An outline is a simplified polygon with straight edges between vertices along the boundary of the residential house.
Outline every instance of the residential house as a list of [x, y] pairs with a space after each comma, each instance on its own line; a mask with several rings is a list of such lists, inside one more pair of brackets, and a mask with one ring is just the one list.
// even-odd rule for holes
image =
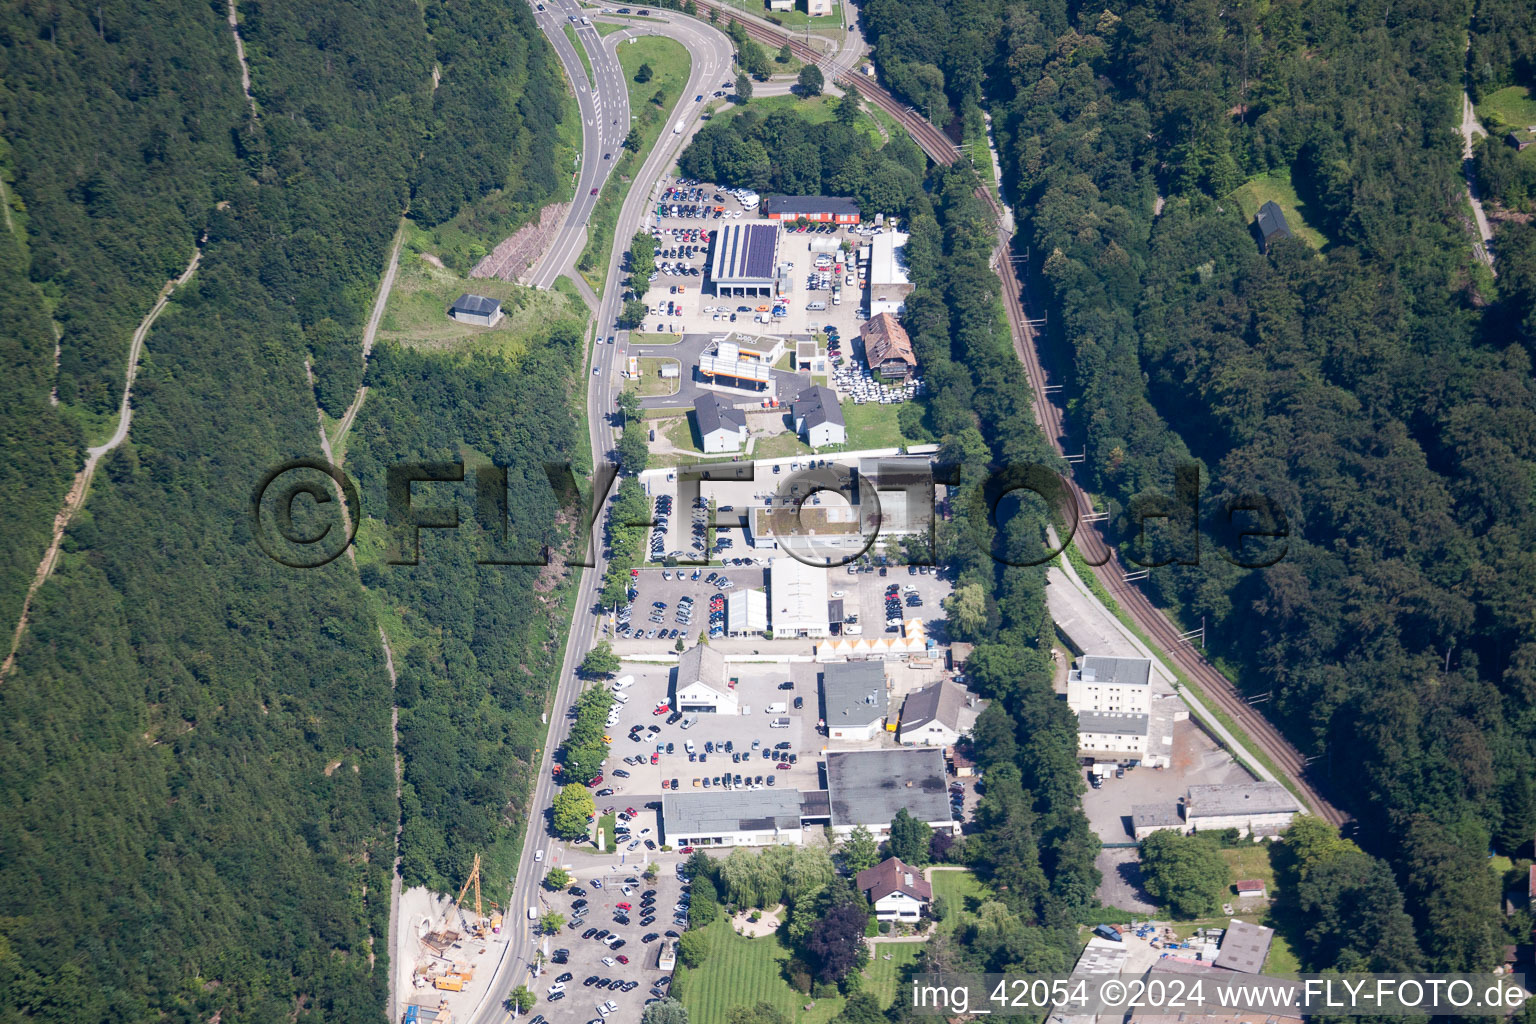
[[931, 884], [923, 878], [920, 870], [907, 865], [894, 856], [879, 864], [858, 873], [855, 880], [857, 888], [866, 895], [875, 909], [877, 920], [917, 922], [933, 899]]

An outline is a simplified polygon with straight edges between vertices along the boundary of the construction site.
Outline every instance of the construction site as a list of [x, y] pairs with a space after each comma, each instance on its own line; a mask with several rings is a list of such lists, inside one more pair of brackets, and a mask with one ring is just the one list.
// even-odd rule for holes
[[457, 898], [450, 901], [420, 886], [402, 894], [394, 964], [397, 975], [395, 989], [399, 994], [401, 1020], [410, 1024], [451, 1024], [468, 1020], [485, 991], [504, 942], [503, 916], [496, 902], [483, 898], [481, 890], [481, 862], [478, 853]]

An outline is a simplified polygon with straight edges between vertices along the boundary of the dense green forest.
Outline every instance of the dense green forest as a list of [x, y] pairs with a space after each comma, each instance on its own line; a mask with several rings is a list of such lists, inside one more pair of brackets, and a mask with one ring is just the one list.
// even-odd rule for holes
[[[583, 324], [569, 321], [552, 324], [524, 357], [430, 355], [386, 345], [376, 350], [367, 374], [371, 392], [349, 442], [348, 470], [357, 478], [370, 520], [364, 531], [363, 583], [384, 602], [397, 657], [400, 746], [405, 775], [402, 868], [404, 882], [445, 890], [462, 882], [476, 852], [487, 858], [491, 879], [509, 878], [527, 811], [523, 802], [546, 730], [540, 719], [560, 665], [568, 616], [563, 556], [576, 529], [570, 509], [562, 509], [543, 466], [577, 463], [582, 440], [569, 393], [582, 356]], [[416, 506], [443, 506], [455, 494], [463, 525], [456, 531], [422, 530], [418, 565], [393, 564], [385, 539], [386, 473], [393, 464], [463, 460], [467, 463], [463, 484], [417, 485]], [[475, 464], [489, 460], [505, 470], [508, 537], [499, 544], [492, 531], [495, 515], [479, 515]], [[546, 544], [556, 549], [549, 566], [480, 563], [541, 560]]]
[[[1456, 134], [1468, 10], [1429, 3], [1234, 5], [1142, 1], [1115, 10], [1054, 0], [1017, 4], [980, 0], [911, 4], [869, 0], [864, 21], [880, 52], [908, 67], [886, 79], [916, 102], [929, 101], [965, 120], [990, 106], [1032, 271], [1032, 294], [1049, 318], [1048, 356], [1069, 380], [1070, 447], [1087, 446], [1086, 483], [1104, 499], [1127, 543], [1133, 527], [1124, 514], [1133, 495], [1171, 490], [1174, 466], [1190, 458], [1201, 464], [1207, 533], [1218, 537], [1226, 498], [1259, 492], [1278, 502], [1292, 527], [1286, 558], [1265, 571], [1238, 571], [1207, 547], [1199, 564], [1155, 569], [1148, 587], [1169, 607], [1208, 624], [1208, 644], [1252, 691], [1273, 690], [1272, 713], [1317, 765], [1328, 791], [1360, 816], [1362, 843], [1390, 862], [1430, 968], [1487, 967], [1502, 933], [1487, 851], [1527, 852], [1536, 823], [1529, 794], [1536, 730], [1535, 636], [1526, 609], [1532, 540], [1533, 399], [1528, 240], [1494, 286], [1472, 267], [1470, 219], [1459, 184]], [[1262, 255], [1231, 191], [1263, 174], [1290, 176], [1307, 222], [1329, 240], [1325, 254], [1284, 239]], [[942, 27], [961, 25], [984, 39], [978, 71]]]
[[[538, 167], [561, 103], [550, 103], [549, 52], [514, 12], [470, 43], [428, 30], [416, 5], [376, 0], [344, 8], [240, 4], [257, 117], [246, 106], [224, 5], [153, 9], [141, 3], [7, 5], [0, 15], [0, 97], [10, 228], [0, 240], [0, 296], [5, 318], [4, 475], [14, 497], [1, 531], [7, 634], [88, 431], [110, 430], [130, 335], [165, 280], [181, 271], [204, 232], [203, 263], [147, 337], [129, 442], [106, 458], [66, 538], [64, 560], [40, 595], [14, 671], [0, 687], [0, 786], [0, 1021], [381, 1020], [389, 957], [386, 941], [395, 818], [388, 685], [376, 623], [350, 559], [306, 571], [279, 566], [251, 541], [250, 490], [271, 466], [320, 454], [306, 356], [322, 369], [317, 398], [338, 412], [362, 374], [357, 344], [390, 237], [414, 193], [431, 192], [439, 218], [486, 195], [512, 194], [530, 209], [551, 184]], [[417, 157], [447, 130], [476, 158], [424, 169]], [[434, 57], [464, 89], [435, 104], [431, 68]], [[51, 316], [60, 330], [61, 366], [55, 378]], [[495, 798], [494, 786], [452, 798]], [[528, 35], [515, 52], [495, 40]]]

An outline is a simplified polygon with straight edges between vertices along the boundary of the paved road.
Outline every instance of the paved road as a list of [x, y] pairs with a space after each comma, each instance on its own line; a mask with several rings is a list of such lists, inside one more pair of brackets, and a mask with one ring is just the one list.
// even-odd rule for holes
[[[556, 790], [552, 780], [552, 753], [570, 729], [567, 714], [582, 687], [573, 670], [595, 642], [599, 621], [594, 613], [603, 567], [601, 556], [597, 567], [581, 570], [574, 618], [551, 712], [551, 725], [529, 806], [529, 820], [506, 919], [510, 935], [485, 996], [468, 1019], [474, 1024], [505, 1021], [502, 1005], [510, 990], [527, 979], [529, 960], [539, 945], [527, 919], [528, 907], [541, 908], [538, 889], [546, 864], [558, 862], [559, 845], [549, 834], [547, 813]], [[601, 65], [597, 54], [617, 68], [613, 47], [638, 34], [663, 34], [684, 44], [693, 58], [689, 82], [667, 124], [683, 119], [694, 129], [702, 105], [693, 102], [694, 95], [710, 92], [705, 83], [724, 81], [733, 49], [724, 34], [691, 19], [637, 24], [605, 38], [585, 26], [578, 33], [592, 58], [595, 72]], [[599, 372], [588, 380], [589, 435], [595, 462], [607, 462], [616, 433], [607, 413], [615, 408], [619, 345], [595, 347], [593, 364]], [[651, 201], [651, 185], [675, 159], [692, 130], [677, 135], [666, 129], [646, 161], [620, 211], [614, 238], [627, 239], [638, 229]], [[572, 211], [590, 215], [589, 189], [600, 186], [586, 176], [601, 160], [602, 146], [611, 141], [614, 149], [628, 131], [627, 113], [617, 126], [592, 124], [584, 134], [583, 176]], [[564, 33], [560, 20], [577, 10], [573, 0], [545, 1], [548, 10], [538, 18], [574, 82], [585, 82], [585, 71]], [[546, 261], [539, 271], [552, 270], [549, 280], [567, 271], [581, 250], [574, 240], [578, 232], [584, 243], [584, 223], [568, 218], [554, 248], [565, 255]], [[584, 120], [588, 110], [614, 110], [612, 95], [626, 92], [622, 76], [609, 80], [598, 70], [598, 96], [582, 97]], [[595, 314], [600, 340], [612, 333], [621, 289], [609, 286]], [[615, 282], [624, 248], [615, 244], [605, 280]], [[535, 860], [536, 851], [543, 854], [543, 864]]]

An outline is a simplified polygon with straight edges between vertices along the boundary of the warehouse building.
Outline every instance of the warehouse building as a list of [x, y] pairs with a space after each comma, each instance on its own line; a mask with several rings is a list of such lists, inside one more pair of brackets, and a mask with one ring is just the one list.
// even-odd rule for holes
[[503, 316], [500, 301], [484, 296], [464, 292], [451, 306], [449, 312], [450, 317], [458, 322], [482, 326], [494, 326]]
[[732, 589], [726, 599], [726, 618], [728, 634], [734, 637], [760, 635], [768, 629], [767, 595], [763, 589]]
[[1243, 973], [1261, 974], [1274, 937], [1274, 929], [1233, 918], [1225, 931], [1215, 963], [1216, 967]]
[[883, 663], [879, 661], [831, 662], [823, 666], [821, 683], [822, 717], [830, 740], [868, 741], [877, 737], [885, 726], [889, 708], [889, 693]]
[[738, 790], [666, 792], [662, 794], [659, 828], [663, 842], [675, 847], [799, 845], [803, 838], [801, 793], [789, 789], [752, 791]]
[[745, 221], [723, 225], [716, 230], [709, 267], [709, 284], [717, 296], [766, 298], [773, 296], [776, 277], [779, 225], [764, 221]]
[[905, 311], [905, 299], [912, 290], [905, 258], [905, 247], [910, 235], [893, 230], [887, 230], [871, 239], [868, 281], [870, 299], [868, 308], [871, 317], [886, 313], [896, 317]]
[[823, 638], [829, 636], [827, 572], [824, 568], [813, 567], [792, 557], [778, 557], [770, 565], [770, 625], [775, 638]]
[[1294, 817], [1301, 809], [1294, 796], [1279, 782], [1257, 781], [1246, 783], [1190, 786], [1184, 807], [1185, 823], [1189, 832], [1237, 829], [1242, 835], [1267, 836], [1277, 835], [1289, 826]]
[[943, 750], [936, 748], [829, 752], [826, 756], [831, 831], [842, 838], [861, 824], [878, 838], [889, 833], [890, 822], [902, 808], [911, 816], [927, 823], [936, 830], [958, 833], [948, 799]]
[[1078, 713], [1078, 758], [1098, 762], [1111, 762], [1140, 761], [1146, 756], [1149, 733], [1149, 715], [1142, 713], [1083, 711]]
[[859, 207], [853, 199], [844, 197], [802, 196], [790, 196], [776, 195], [766, 197], [763, 204], [764, 213], [772, 220], [780, 222], [793, 222], [802, 220], [815, 223], [858, 224], [860, 219]]

